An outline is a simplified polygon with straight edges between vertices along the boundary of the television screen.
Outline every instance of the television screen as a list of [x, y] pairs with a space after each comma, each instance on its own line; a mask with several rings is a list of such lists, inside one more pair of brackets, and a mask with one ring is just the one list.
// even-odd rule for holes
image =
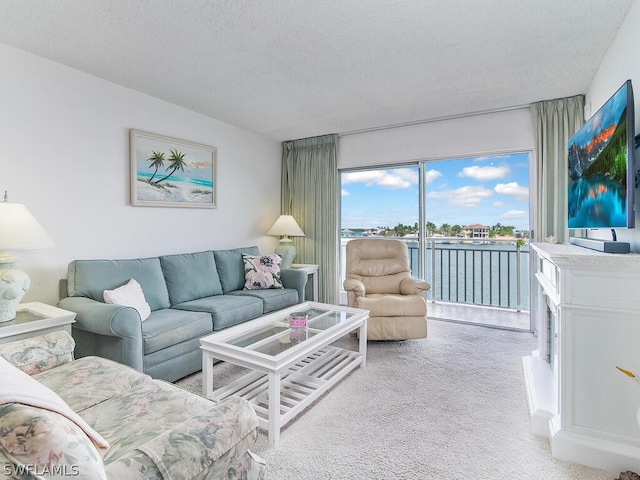
[[597, 228], [632, 228], [634, 219], [633, 210], [633, 200], [634, 106], [631, 82], [629, 79], [580, 129], [568, 142], [568, 229]]

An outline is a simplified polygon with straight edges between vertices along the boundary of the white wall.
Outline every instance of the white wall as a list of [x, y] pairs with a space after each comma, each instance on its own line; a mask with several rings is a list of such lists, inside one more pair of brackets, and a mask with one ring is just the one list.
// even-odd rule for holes
[[341, 136], [338, 148], [338, 168], [340, 169], [432, 159], [441, 159], [534, 150], [533, 126], [528, 108], [517, 109], [406, 126]]
[[[9, 199], [26, 205], [54, 240], [55, 248], [45, 250], [9, 252], [21, 256], [19, 266], [31, 276], [32, 287], [23, 300], [56, 304], [58, 279], [66, 277], [67, 262], [80, 258], [131, 258], [257, 244], [263, 252], [272, 252], [278, 240], [264, 235], [280, 213], [280, 174], [281, 146], [278, 142], [13, 48], [0, 43], [0, 96], [1, 167], [0, 190], [9, 190]], [[131, 207], [129, 201], [129, 158], [128, 135], [131, 128], [142, 130], [218, 147], [217, 185], [217, 209]]]
[[[611, 96], [627, 79], [631, 79], [634, 91], [635, 109], [635, 134], [640, 133], [640, 63], [637, 49], [640, 45], [640, 2], [634, 2], [631, 7], [600, 67], [586, 93], [585, 104], [585, 115], [586, 119], [590, 118]], [[640, 190], [636, 189], [635, 210], [635, 230], [616, 230], [619, 241], [629, 242], [633, 252], [640, 252]], [[587, 235], [590, 237], [611, 240], [610, 231], [600, 231], [590, 230]], [[636, 170], [640, 169], [640, 150], [636, 150]]]

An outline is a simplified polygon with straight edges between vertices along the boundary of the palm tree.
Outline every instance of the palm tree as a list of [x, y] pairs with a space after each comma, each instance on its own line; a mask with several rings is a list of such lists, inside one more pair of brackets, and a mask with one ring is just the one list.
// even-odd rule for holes
[[181, 152], [177, 151], [177, 149], [170, 149], [171, 157], [167, 160], [171, 163], [167, 168], [167, 170], [171, 169], [171, 173], [153, 183], [156, 185], [165, 180], [169, 178], [175, 171], [179, 170], [184, 171], [184, 167], [186, 166], [186, 162], [184, 160], [185, 154]]
[[165, 156], [165, 152], [152, 151], [152, 156], [146, 160], [150, 162], [149, 168], [153, 167], [155, 168], [154, 173], [148, 181], [150, 184], [157, 173], [159, 167], [164, 166]]
[[460, 225], [456, 224], [456, 225], [451, 226], [450, 231], [452, 236], [457, 236], [463, 231], [463, 227]]

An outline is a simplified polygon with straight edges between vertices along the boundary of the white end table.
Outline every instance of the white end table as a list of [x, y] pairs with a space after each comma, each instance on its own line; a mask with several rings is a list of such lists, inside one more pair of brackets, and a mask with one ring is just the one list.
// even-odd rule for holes
[[0, 344], [32, 337], [56, 331], [64, 330], [71, 334], [71, 324], [75, 322], [75, 313], [42, 303], [38, 302], [29, 302], [18, 305], [16, 318], [8, 322], [0, 323]]
[[[312, 301], [317, 302], [319, 294], [318, 281], [318, 277], [319, 265], [311, 264], [292, 264], [292, 268], [302, 270], [306, 272], [308, 276], [312, 278], [313, 286], [313, 294]], [[303, 301], [307, 299], [303, 299]]]

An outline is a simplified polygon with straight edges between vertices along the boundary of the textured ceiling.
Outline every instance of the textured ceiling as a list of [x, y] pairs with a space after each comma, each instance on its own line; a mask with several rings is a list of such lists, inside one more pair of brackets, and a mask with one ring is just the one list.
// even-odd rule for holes
[[633, 0], [252, 0], [1, 0], [0, 5], [0, 43], [4, 43], [274, 139], [285, 140], [331, 133], [342, 133], [526, 105], [532, 102], [585, 92]]

